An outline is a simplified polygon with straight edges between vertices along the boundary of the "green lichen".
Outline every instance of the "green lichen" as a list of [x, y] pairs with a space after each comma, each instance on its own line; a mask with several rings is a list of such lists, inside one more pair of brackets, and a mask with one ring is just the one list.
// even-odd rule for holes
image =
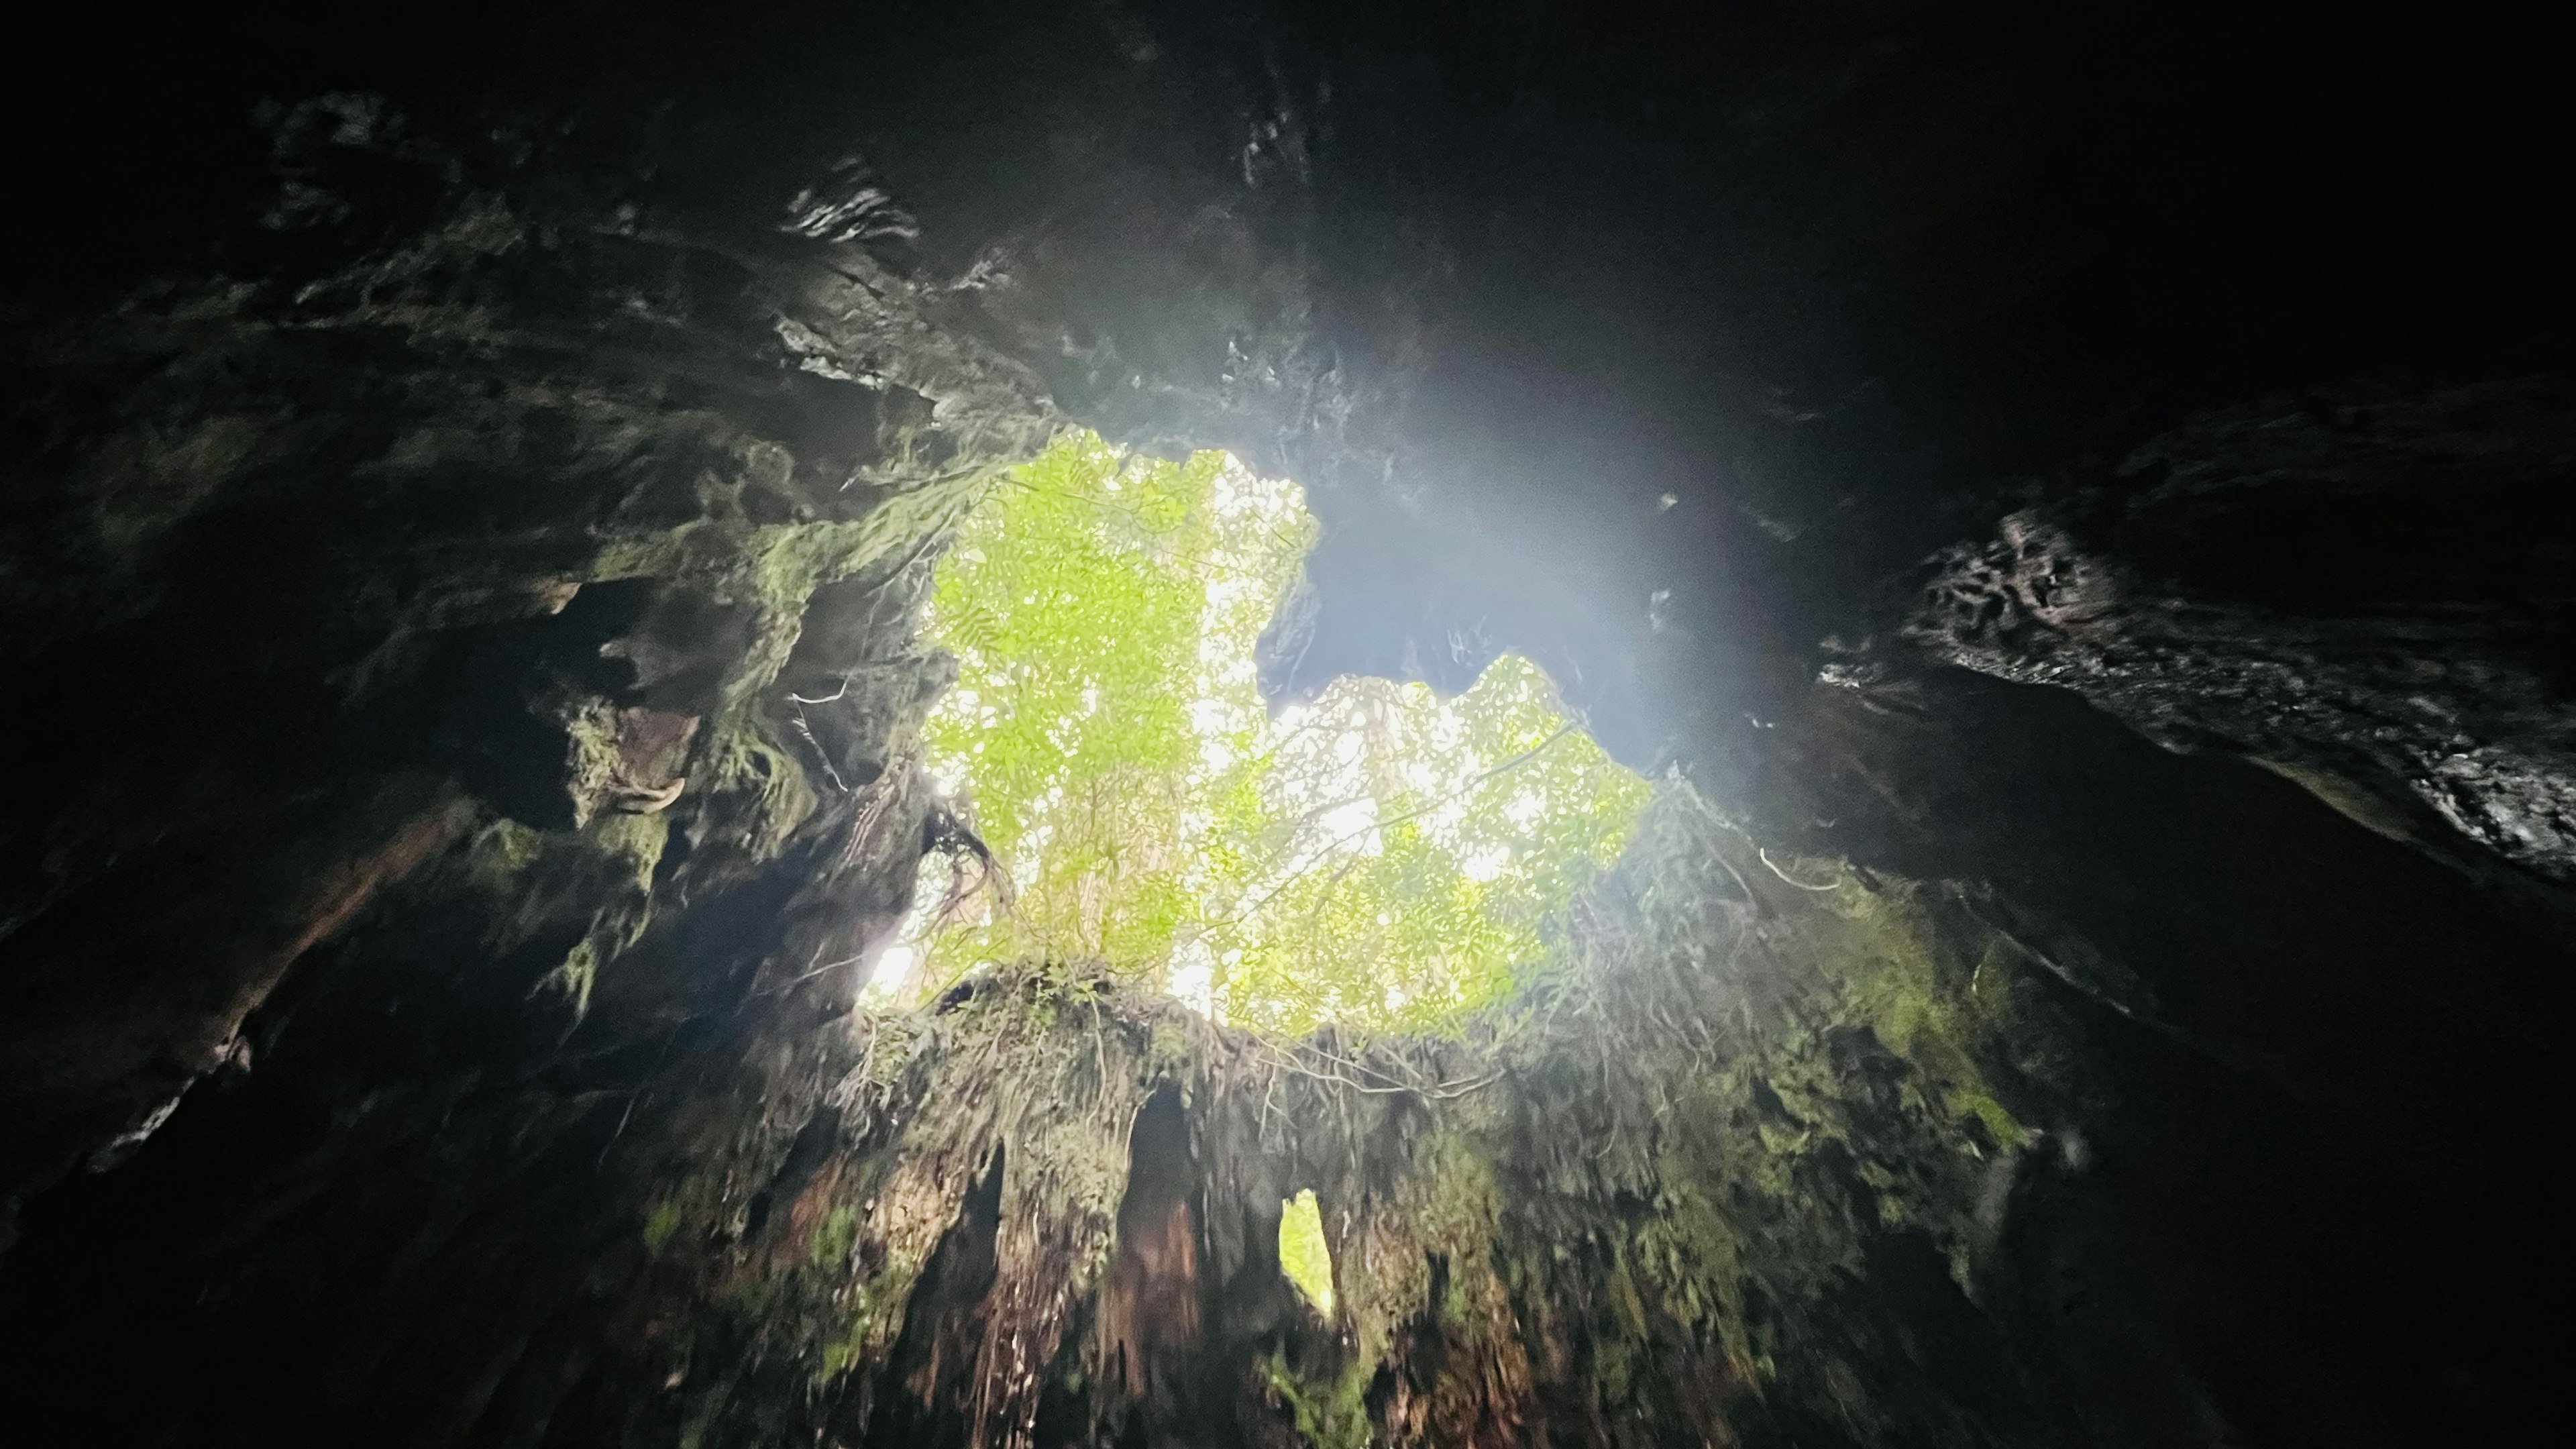
[[682, 1208], [676, 1199], [665, 1198], [654, 1205], [647, 1215], [642, 1230], [642, 1237], [648, 1253], [658, 1257], [682, 1224], [684, 1216]]
[[751, 709], [745, 707], [720, 716], [710, 732], [706, 764], [711, 791], [731, 793], [745, 803], [733, 817], [737, 820], [736, 841], [752, 862], [774, 859], [820, 804], [814, 784], [794, 755], [768, 735]]
[[891, 1263], [882, 1271], [846, 1285], [842, 1295], [845, 1301], [836, 1332], [824, 1340], [817, 1358], [815, 1378], [819, 1383], [837, 1380], [860, 1368], [882, 1363], [891, 1352], [901, 1328], [912, 1289], [923, 1264], [906, 1260]]
[[544, 834], [507, 817], [499, 817], [476, 833], [468, 846], [467, 871], [470, 879], [484, 890], [497, 892], [514, 887], [543, 854]]
[[576, 828], [587, 827], [615, 786], [622, 761], [615, 709], [602, 699], [587, 702], [564, 722], [567, 736], [565, 788], [573, 803], [573, 817]]
[[813, 1235], [811, 1253], [813, 1265], [818, 1268], [828, 1268], [847, 1259], [856, 1241], [858, 1221], [857, 1209], [847, 1203], [831, 1208]]
[[1189, 1115], [1211, 1223], [1281, 1199], [1279, 1263], [1340, 1330], [1326, 1339], [1313, 1319], [1249, 1350], [1255, 1394], [1316, 1449], [1509, 1440], [1574, 1404], [1624, 1449], [1645, 1433], [1725, 1441], [1734, 1404], [1776, 1396], [1840, 1414], [1842, 1378], [1818, 1328], [1885, 1234], [1926, 1236], [1969, 1282], [1983, 1150], [2018, 1145], [2026, 1132], [1981, 1067], [2022, 1029], [1998, 975], [2015, 967], [1914, 883], [1836, 876], [1819, 861], [1786, 862], [1797, 881], [1743, 901], [1743, 883], [1774, 878], [1748, 846], [1717, 855], [1684, 798], [1650, 810], [1628, 861], [1591, 898], [1585, 953], [1449, 1040], [1283, 1043], [1226, 1031], [1097, 970], [1059, 962], [979, 972], [948, 1009], [859, 1019], [835, 1071], [846, 1152], [791, 1203], [773, 1205], [767, 1238], [738, 1244], [712, 1298], [734, 1335], [755, 1336], [821, 1385], [866, 1381], [876, 1396], [913, 1391], [884, 1379], [924, 1270], [996, 1151], [1007, 1164], [986, 1341], [1036, 1356], [1061, 1392], [1115, 1396], [1120, 1379], [1057, 1338], [1071, 1310], [1106, 1279], [1128, 1162], [1126, 1128], [1154, 1091], [1175, 1089]]
[[664, 816], [611, 813], [595, 819], [579, 837], [603, 878], [591, 898], [606, 897], [593, 913], [588, 932], [545, 981], [571, 1003], [576, 1016], [584, 1014], [601, 968], [638, 942], [651, 922], [653, 878], [669, 834], [669, 822]]
[[585, 938], [572, 947], [563, 961], [544, 978], [543, 984], [552, 988], [571, 1002], [576, 1016], [586, 1012], [589, 996], [595, 984], [600, 964], [599, 949], [592, 939]]
[[1950, 1108], [1954, 1113], [1973, 1117], [1982, 1122], [2005, 1151], [2017, 1151], [2029, 1142], [2032, 1134], [2000, 1103], [1991, 1096], [1970, 1087], [1959, 1087], [1952, 1090], [1947, 1100]]
[[1326, 1382], [1314, 1382], [1292, 1370], [1282, 1352], [1274, 1349], [1259, 1365], [1262, 1382], [1277, 1402], [1289, 1409], [1297, 1435], [1309, 1449], [1370, 1449], [1378, 1440], [1365, 1400], [1373, 1366], [1358, 1360], [1346, 1361]]
[[649, 898], [654, 876], [669, 837], [670, 821], [666, 815], [613, 813], [599, 818], [587, 833], [587, 839], [602, 852], [622, 878], [620, 883]]

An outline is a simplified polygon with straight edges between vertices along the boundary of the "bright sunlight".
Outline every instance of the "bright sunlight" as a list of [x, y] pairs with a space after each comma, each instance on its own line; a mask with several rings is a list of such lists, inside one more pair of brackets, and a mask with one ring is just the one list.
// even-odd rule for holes
[[872, 994], [890, 1004], [919, 999], [987, 961], [1093, 962], [1153, 979], [1224, 1022], [1289, 1035], [1329, 1023], [1353, 1030], [1433, 1031], [1502, 994], [1544, 953], [1543, 927], [1622, 846], [1649, 789], [1569, 721], [1540, 670], [1507, 655], [1462, 696], [1442, 702], [1424, 685], [1345, 677], [1310, 704], [1271, 719], [1256, 688], [1255, 643], [1297, 575], [1318, 528], [1294, 483], [1258, 478], [1220, 451], [1175, 462], [1123, 456], [1090, 433], [1072, 433], [1011, 475], [965, 521], [936, 575], [928, 633], [960, 658], [960, 679], [926, 725], [930, 771], [993, 852], [995, 878], [960, 896], [944, 861], [926, 861], [921, 910], [880, 968]]

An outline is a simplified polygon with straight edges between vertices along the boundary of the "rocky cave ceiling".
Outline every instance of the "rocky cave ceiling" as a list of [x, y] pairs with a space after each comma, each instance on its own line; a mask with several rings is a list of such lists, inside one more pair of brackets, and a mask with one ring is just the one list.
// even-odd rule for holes
[[[13, 1444], [2351, 1445], [2493, 1441], [2564, 1394], [2525, 1313], [2558, 1240], [2545, 1180], [2558, 993], [2576, 936], [2576, 518], [2549, 51], [2497, 21], [2274, 9], [1901, 5], [519, 5], [62, 17], [36, 80], [8, 95], [17, 206], [0, 280], [9, 383], [0, 576], [14, 759], [0, 832], [0, 1400]], [[909, 747], [950, 666], [914, 636], [926, 562], [980, 480], [1075, 423], [1147, 451], [1219, 447], [1304, 486], [1324, 529], [1298, 649], [1265, 662], [1278, 698], [1357, 672], [1461, 686], [1499, 648], [1539, 661], [1607, 748], [1666, 792], [1573, 935], [1582, 963], [1509, 1039], [1281, 1047], [1226, 1033], [1124, 982], [1002, 980], [898, 1021], [851, 1015], [859, 965], [908, 906], [916, 861], [956, 840]], [[1279, 1203], [1313, 1191], [1338, 1282], [1329, 1320], [1279, 1276]]]

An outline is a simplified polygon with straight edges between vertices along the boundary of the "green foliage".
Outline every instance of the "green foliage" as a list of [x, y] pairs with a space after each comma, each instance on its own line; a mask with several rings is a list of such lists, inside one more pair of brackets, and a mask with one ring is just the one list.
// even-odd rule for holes
[[1368, 1364], [1355, 1359], [1345, 1364], [1325, 1382], [1313, 1382], [1292, 1370], [1276, 1349], [1259, 1365], [1263, 1382], [1273, 1400], [1289, 1409], [1298, 1440], [1312, 1449], [1371, 1449], [1379, 1442], [1371, 1423], [1365, 1395], [1369, 1383]]
[[[967, 959], [1104, 959], [1138, 971], [1164, 966], [1193, 911], [1195, 865], [1186, 846], [1211, 797], [1233, 785], [1204, 768], [1191, 702], [1212, 684], [1199, 644], [1212, 623], [1203, 576], [1211, 567], [1250, 573], [1294, 563], [1293, 541], [1260, 537], [1257, 522], [1212, 507], [1222, 454], [1201, 454], [1185, 463], [1126, 466], [1096, 438], [1073, 435], [1025, 467], [965, 523], [938, 576], [932, 607], [935, 630], [961, 660], [961, 681], [928, 723], [933, 769], [965, 787], [981, 834], [1011, 869], [1015, 908], [943, 938], [944, 954]], [[1241, 703], [1259, 713], [1246, 678]]]
[[982, 962], [1092, 961], [1169, 984], [1236, 1024], [1289, 1035], [1329, 1022], [1356, 1029], [1434, 1031], [1502, 995], [1543, 950], [1541, 928], [1620, 847], [1649, 790], [1569, 723], [1542, 673], [1518, 658], [1501, 660], [1465, 696], [1442, 702], [1423, 686], [1350, 678], [1274, 722], [1258, 695], [1253, 650], [1317, 532], [1293, 484], [1255, 478], [1226, 455], [1207, 451], [1180, 462], [1129, 458], [1078, 432], [1017, 471], [962, 523], [933, 590], [932, 629], [960, 658], [960, 680], [925, 730], [932, 772], [967, 802], [1007, 881], [926, 929], [924, 985], [937, 985]]
[[1294, 1198], [1283, 1201], [1278, 1248], [1283, 1275], [1328, 1319], [1334, 1314], [1335, 1298], [1332, 1263], [1316, 1196], [1312, 1189], [1302, 1189]]
[[1226, 967], [1224, 1000], [1230, 1020], [1290, 1033], [1324, 1020], [1412, 1031], [1436, 1030], [1508, 991], [1520, 970], [1543, 957], [1542, 929], [1619, 850], [1651, 792], [1645, 782], [1615, 763], [1566, 719], [1545, 676], [1525, 660], [1506, 656], [1458, 699], [1441, 702], [1426, 686], [1360, 678], [1338, 681], [1276, 742], [1262, 786], [1262, 814], [1251, 834], [1271, 871], [1246, 908], [1213, 924], [1210, 939]]

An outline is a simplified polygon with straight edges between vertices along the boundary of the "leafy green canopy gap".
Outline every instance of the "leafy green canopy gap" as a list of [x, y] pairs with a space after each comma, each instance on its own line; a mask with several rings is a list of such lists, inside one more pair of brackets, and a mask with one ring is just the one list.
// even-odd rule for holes
[[1283, 1200], [1278, 1246], [1282, 1272], [1328, 1322], [1334, 1317], [1335, 1293], [1330, 1251], [1316, 1194], [1312, 1189], [1301, 1189], [1294, 1198]]
[[1543, 673], [1507, 655], [1463, 695], [1443, 702], [1424, 685], [1347, 677], [1274, 721], [1256, 689], [1255, 642], [1292, 586], [1318, 528], [1294, 483], [1257, 478], [1229, 455], [1207, 450], [1180, 462], [1128, 456], [1078, 431], [1013, 473], [965, 519], [936, 576], [928, 628], [960, 661], [960, 680], [927, 721], [924, 749], [940, 788], [965, 803], [1008, 884], [950, 903], [944, 864], [923, 882], [924, 909], [880, 976], [879, 996], [917, 997], [986, 962], [1093, 962], [1155, 980], [1232, 1025], [1290, 1035], [1331, 1022], [1347, 1030], [1434, 1031], [1501, 995], [1544, 953], [1543, 929], [1621, 848], [1650, 789], [1572, 726]]

